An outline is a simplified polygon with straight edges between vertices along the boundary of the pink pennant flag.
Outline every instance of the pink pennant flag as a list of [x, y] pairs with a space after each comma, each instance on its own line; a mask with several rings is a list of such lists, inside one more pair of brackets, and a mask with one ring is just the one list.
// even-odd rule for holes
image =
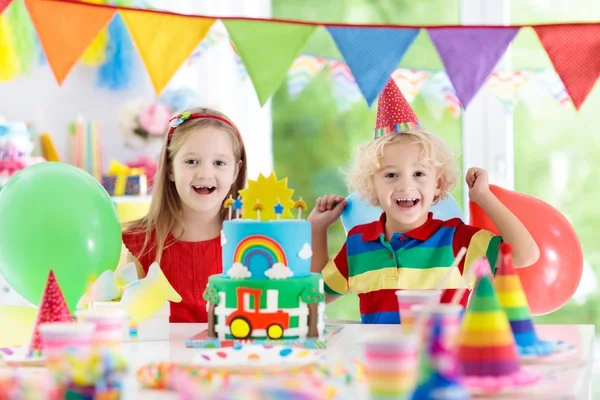
[[467, 27], [463, 28], [429, 28], [428, 33], [437, 49], [458, 97], [464, 108], [466, 108], [491, 73], [519, 30], [519, 28], [510, 27], [492, 28]]

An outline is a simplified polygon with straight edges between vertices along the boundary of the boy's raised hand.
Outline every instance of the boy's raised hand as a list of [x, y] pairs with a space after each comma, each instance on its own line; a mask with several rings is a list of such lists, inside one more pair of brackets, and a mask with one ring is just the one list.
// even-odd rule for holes
[[315, 206], [308, 217], [308, 221], [311, 222], [313, 230], [325, 230], [335, 222], [341, 215], [347, 203], [346, 199], [344, 197], [336, 195], [327, 195], [317, 198]]

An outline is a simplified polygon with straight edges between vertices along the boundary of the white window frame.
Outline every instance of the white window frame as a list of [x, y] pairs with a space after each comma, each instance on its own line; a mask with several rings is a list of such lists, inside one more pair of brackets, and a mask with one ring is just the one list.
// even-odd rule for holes
[[[514, 134], [513, 115], [505, 112], [502, 105], [485, 84], [469, 105], [462, 117], [462, 158], [463, 175], [471, 167], [481, 167], [488, 171], [490, 183], [497, 185], [510, 190], [514, 190]], [[510, 25], [510, 0], [460, 0], [460, 20], [462, 25]], [[512, 62], [511, 44], [497, 66], [496, 70], [510, 71]], [[463, 207], [465, 220], [469, 222], [469, 202], [468, 191], [466, 188], [463, 192]]]

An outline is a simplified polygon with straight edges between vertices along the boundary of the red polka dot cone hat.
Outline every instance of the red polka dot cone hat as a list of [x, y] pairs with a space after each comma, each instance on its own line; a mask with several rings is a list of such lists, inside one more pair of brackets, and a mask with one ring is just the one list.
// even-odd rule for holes
[[422, 125], [406, 99], [403, 95], [393, 79], [390, 79], [379, 97], [376, 124], [374, 138], [375, 139], [394, 133], [402, 133], [409, 130], [422, 129]]

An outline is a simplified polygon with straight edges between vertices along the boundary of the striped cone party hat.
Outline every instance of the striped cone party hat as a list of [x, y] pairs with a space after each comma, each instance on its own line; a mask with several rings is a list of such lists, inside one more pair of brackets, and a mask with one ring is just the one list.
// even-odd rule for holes
[[428, 355], [431, 361], [432, 370], [428, 377], [421, 383], [417, 387], [413, 393], [411, 399], [414, 400], [434, 400], [438, 399], [453, 400], [465, 400], [470, 398], [469, 393], [462, 383], [459, 379], [456, 356], [451, 350], [444, 345], [443, 335], [444, 325], [441, 318], [434, 318], [431, 337], [428, 350]]
[[554, 344], [550, 342], [540, 340], [537, 336], [530, 312], [527, 299], [525, 294], [519, 277], [515, 270], [512, 260], [512, 246], [507, 243], [502, 243], [499, 248], [500, 252], [500, 256], [499, 263], [494, 283], [501, 305], [505, 312], [509, 321], [517, 346], [520, 355], [542, 356], [554, 353]]
[[479, 377], [500, 377], [516, 374], [520, 371], [521, 366], [514, 338], [506, 315], [503, 311], [491, 280], [491, 269], [488, 261], [484, 258], [475, 266], [477, 279], [472, 298], [465, 313], [458, 337], [458, 344], [457, 355], [462, 373], [465, 378], [470, 376]]

